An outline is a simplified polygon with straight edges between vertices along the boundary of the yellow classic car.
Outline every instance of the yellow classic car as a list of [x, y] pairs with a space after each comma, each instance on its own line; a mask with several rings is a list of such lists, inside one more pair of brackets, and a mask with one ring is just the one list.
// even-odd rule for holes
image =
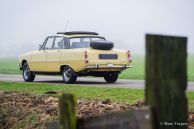
[[130, 51], [115, 49], [113, 49], [114, 43], [106, 40], [106, 39], [95, 32], [74, 31], [72, 32], [59, 32], [54, 36], [50, 36], [45, 39], [44, 43], [40, 46], [39, 50], [30, 52], [19, 56], [19, 66], [23, 73], [23, 77], [24, 81], [29, 82], [34, 81], [36, 74], [45, 74], [58, 75], [56, 74], [62, 75], [63, 79], [65, 83], [75, 83], [78, 76], [90, 76], [103, 77], [107, 83], [113, 83], [117, 81], [119, 73], [125, 69], [133, 67], [130, 65], [131, 59]]

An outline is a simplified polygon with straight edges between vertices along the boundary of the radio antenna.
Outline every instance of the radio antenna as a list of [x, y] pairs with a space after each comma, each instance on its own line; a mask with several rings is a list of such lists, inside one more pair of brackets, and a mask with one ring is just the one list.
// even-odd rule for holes
[[68, 24], [68, 20], [67, 18], [65, 28], [64, 32], [66, 32], [66, 31]]

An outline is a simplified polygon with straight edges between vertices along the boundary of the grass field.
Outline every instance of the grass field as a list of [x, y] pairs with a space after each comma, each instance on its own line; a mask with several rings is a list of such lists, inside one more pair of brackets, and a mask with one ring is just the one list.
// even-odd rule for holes
[[18, 61], [17, 58], [0, 58], [0, 73], [3, 74], [20, 74], [20, 72], [17, 66], [18, 65]]
[[90, 87], [70, 85], [54, 85], [38, 83], [23, 83], [15, 82], [17, 83], [9, 82], [0, 82], [0, 91], [18, 91], [29, 92], [37, 94], [43, 94], [48, 91], [63, 91], [66, 93], [71, 93], [75, 94], [77, 98], [88, 99], [101, 100], [110, 99], [113, 101], [119, 102], [134, 103], [139, 100], [142, 100], [144, 95], [144, 91], [141, 89], [131, 89], [113, 88], [106, 88]]
[[[144, 100], [144, 90], [142, 89], [135, 89], [115, 88], [106, 88], [90, 87], [86, 87], [70, 85], [54, 85], [35, 83], [22, 83], [16, 82], [18, 83], [8, 82], [0, 82], [0, 91], [14, 91], [25, 92], [29, 92], [37, 94], [43, 94], [48, 91], [63, 91], [67, 93], [73, 93], [76, 97], [80, 99], [93, 100], [104, 100], [109, 99], [114, 102], [118, 102], [127, 103], [131, 104], [136, 102], [139, 100]], [[194, 92], [187, 92], [187, 94], [189, 105], [189, 109], [190, 111], [194, 111]]]
[[[144, 57], [144, 56], [139, 55], [135, 55], [133, 58], [133, 63], [132, 61], [133, 68], [129, 69], [126, 70], [121, 73], [119, 78], [124, 79], [138, 79], [143, 80], [145, 76], [144, 69], [145, 62]], [[0, 73], [7, 74], [20, 74], [20, 71], [18, 70], [17, 63], [17, 58], [0, 58]], [[190, 54], [188, 57], [188, 80], [190, 81], [194, 81], [194, 54]]]
[[[135, 55], [137, 56], [134, 56], [132, 64], [133, 68], [125, 70], [125, 72], [124, 70], [120, 76], [120, 78], [125, 79], [138, 79], [143, 80], [145, 77], [145, 67], [144, 69], [145, 65], [145, 61], [144, 57], [140, 55]], [[194, 54], [190, 54], [188, 57], [188, 63], [187, 61], [188, 66], [187, 64], [188, 68], [187, 70], [188, 74], [188, 80], [190, 81], [194, 81]]]

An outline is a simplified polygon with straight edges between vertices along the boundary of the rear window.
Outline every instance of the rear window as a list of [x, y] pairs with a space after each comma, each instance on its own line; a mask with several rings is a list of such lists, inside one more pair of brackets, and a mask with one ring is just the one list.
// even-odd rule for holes
[[98, 37], [75, 37], [77, 38], [72, 38], [68, 39], [70, 40], [70, 48], [86, 48], [90, 47], [90, 42], [95, 41], [105, 40], [105, 39]]

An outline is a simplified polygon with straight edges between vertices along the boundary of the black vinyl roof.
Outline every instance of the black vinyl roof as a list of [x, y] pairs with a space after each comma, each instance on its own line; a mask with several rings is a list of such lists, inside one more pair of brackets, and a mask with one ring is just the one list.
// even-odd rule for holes
[[82, 34], [95, 35], [99, 35], [99, 34], [95, 32], [81, 31], [72, 31], [70, 32], [57, 32], [57, 34], [61, 34], [70, 35]]

